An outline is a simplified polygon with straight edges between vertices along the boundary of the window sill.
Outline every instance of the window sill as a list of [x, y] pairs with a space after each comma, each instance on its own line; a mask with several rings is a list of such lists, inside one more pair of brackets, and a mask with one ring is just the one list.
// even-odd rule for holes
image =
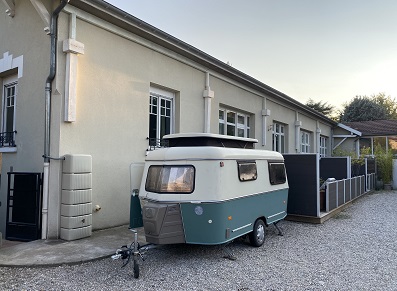
[[17, 147], [0, 147], [0, 153], [4, 153], [17, 152]]

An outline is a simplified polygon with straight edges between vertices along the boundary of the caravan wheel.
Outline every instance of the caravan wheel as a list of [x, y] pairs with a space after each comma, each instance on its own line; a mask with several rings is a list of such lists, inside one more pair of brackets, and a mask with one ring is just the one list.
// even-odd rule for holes
[[253, 230], [249, 235], [249, 240], [251, 245], [255, 247], [259, 247], [263, 245], [265, 238], [265, 225], [263, 221], [264, 220], [259, 219], [255, 222]]

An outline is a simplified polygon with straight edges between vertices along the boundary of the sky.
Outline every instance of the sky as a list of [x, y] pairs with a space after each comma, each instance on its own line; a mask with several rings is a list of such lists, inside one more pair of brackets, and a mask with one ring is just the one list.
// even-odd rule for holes
[[224, 0], [106, 0], [111, 4], [216, 58], [303, 103], [307, 102], [309, 98], [318, 101], [328, 102], [340, 109], [343, 103], [351, 101], [356, 95], [370, 96], [381, 92], [397, 99], [397, 0]]

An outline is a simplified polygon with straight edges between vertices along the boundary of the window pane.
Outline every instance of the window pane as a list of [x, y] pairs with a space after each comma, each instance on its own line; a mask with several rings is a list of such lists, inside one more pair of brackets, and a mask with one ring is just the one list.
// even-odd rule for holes
[[14, 130], [13, 126], [14, 124], [14, 107], [8, 107], [6, 110], [6, 132], [13, 132]]
[[281, 138], [280, 141], [280, 153], [284, 153], [284, 136], [283, 135], [279, 138]]
[[239, 178], [240, 181], [245, 181], [256, 180], [257, 178], [257, 171], [256, 162], [237, 162], [238, 166], [238, 170]]
[[171, 120], [169, 117], [162, 116], [160, 122], [160, 138], [161, 138], [165, 135], [170, 134], [170, 130]]
[[226, 113], [222, 110], [219, 110], [219, 120], [223, 120], [223, 122], [225, 118], [224, 114]]
[[235, 121], [235, 113], [233, 112], [227, 112], [227, 122], [229, 123], [233, 123], [234, 125]]
[[248, 115], [246, 118], [247, 122], [246, 126], [249, 127], [250, 127], [250, 118]]
[[224, 134], [224, 129], [225, 127], [223, 123], [219, 123], [219, 134]]
[[147, 191], [159, 193], [192, 193], [194, 189], [195, 171], [194, 166], [184, 166], [175, 165], [171, 166], [151, 166], [149, 167], [145, 185], [145, 190]]
[[245, 136], [244, 133], [245, 135], [245, 130], [240, 128], [238, 130], [238, 137], [244, 137]]
[[284, 163], [269, 163], [269, 177], [271, 185], [284, 184], [286, 181], [286, 177]]
[[227, 135], [234, 136], [235, 136], [235, 126], [231, 125], [227, 125]]
[[238, 124], [241, 125], [245, 125], [245, 117], [241, 115], [238, 115]]

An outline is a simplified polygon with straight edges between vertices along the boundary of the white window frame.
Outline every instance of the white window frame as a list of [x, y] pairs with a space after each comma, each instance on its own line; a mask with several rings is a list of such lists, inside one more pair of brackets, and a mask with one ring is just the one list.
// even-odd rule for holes
[[320, 136], [320, 143], [319, 145], [320, 157], [326, 157], [328, 154], [328, 138], [324, 136]]
[[301, 149], [301, 153], [310, 153], [310, 145], [311, 133], [306, 131], [302, 131], [302, 129], [300, 135]]
[[285, 125], [284, 125], [280, 123], [274, 122], [272, 126], [273, 131], [272, 132], [272, 150], [281, 153], [285, 153], [285, 141], [286, 143], [285, 136]]
[[[227, 135], [228, 131], [228, 126], [230, 127], [234, 127], [234, 135], [232, 136], [249, 138], [250, 137], [251, 121], [251, 116], [250, 114], [246, 114], [235, 110], [231, 110], [223, 108], [219, 108], [219, 127], [218, 125], [219, 134], [226, 135]], [[233, 114], [234, 116], [234, 122], [228, 122], [227, 118], [228, 114]], [[239, 122], [239, 118], [243, 118], [243, 123]], [[239, 130], [243, 132], [243, 136], [239, 134]], [[223, 125], [223, 132], [221, 132], [221, 127], [220, 125]], [[221, 117], [221, 111], [223, 114], [223, 120]]]
[[[160, 141], [162, 137], [161, 134], [161, 116], [163, 115], [161, 111], [162, 107], [161, 105], [161, 101], [170, 102], [170, 107], [165, 107], [165, 113], [168, 117], [167, 110], [169, 110], [170, 126], [170, 132], [165, 134], [170, 134], [174, 133], [175, 116], [174, 111], [175, 113], [175, 95], [173, 92], [153, 87], [150, 87], [149, 111], [149, 125], [150, 125], [150, 115], [156, 115], [156, 136], [151, 138], [155, 138]], [[152, 97], [157, 98], [157, 109], [155, 113], [156, 114], [152, 113]], [[149, 131], [151, 130], [149, 126]], [[150, 132], [149, 133], [150, 138]]]
[[[2, 79], [1, 90], [2, 88], [2, 101], [1, 132], [3, 133], [8, 132], [12, 132], [16, 131], [16, 108], [18, 92], [18, 79], [17, 75], [13, 75]], [[6, 93], [6, 89], [15, 85], [15, 92], [11, 100], [13, 109], [12, 131], [6, 131], [7, 125], [7, 112], [6, 108], [11, 104], [7, 101], [10, 101], [10, 99], [7, 99]], [[0, 152], [15, 152], [17, 148], [5, 146], [0, 148]], [[14, 133], [13, 136], [14, 138]]]

